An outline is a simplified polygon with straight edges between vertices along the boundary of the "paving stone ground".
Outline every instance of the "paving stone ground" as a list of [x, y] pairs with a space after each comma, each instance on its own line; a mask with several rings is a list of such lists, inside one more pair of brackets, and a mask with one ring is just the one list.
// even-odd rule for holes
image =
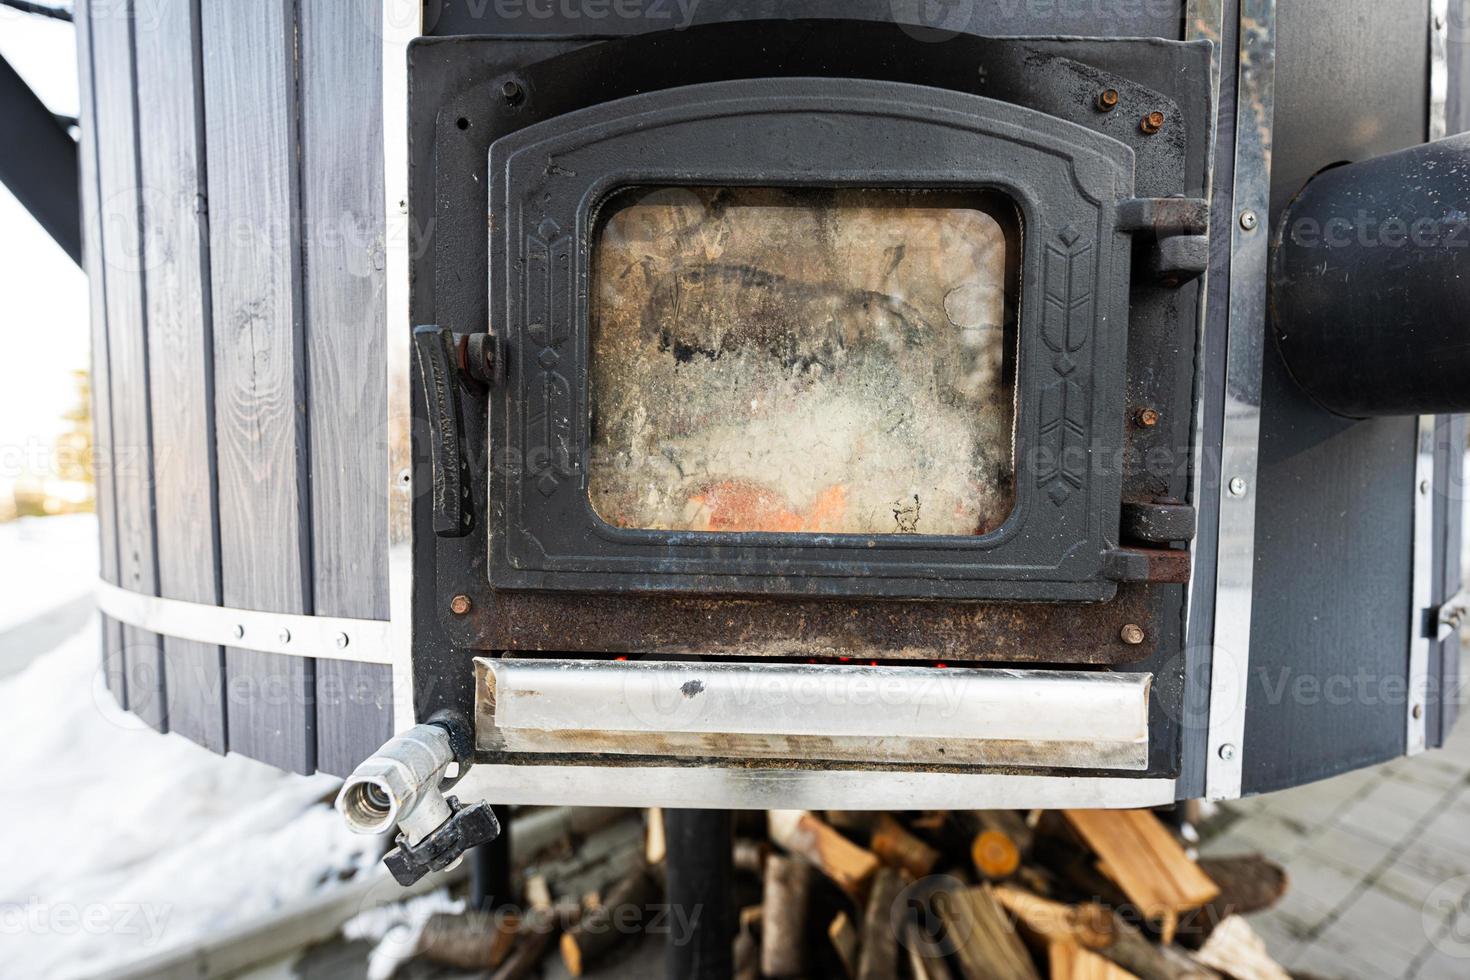
[[1261, 853], [1285, 865], [1292, 880], [1288, 895], [1277, 908], [1250, 918], [1275, 957], [1291, 972], [1345, 980], [1467, 980], [1470, 976], [1470, 719], [1466, 719], [1444, 749], [1297, 789], [1223, 805], [1220, 814], [1206, 825], [1204, 854]]

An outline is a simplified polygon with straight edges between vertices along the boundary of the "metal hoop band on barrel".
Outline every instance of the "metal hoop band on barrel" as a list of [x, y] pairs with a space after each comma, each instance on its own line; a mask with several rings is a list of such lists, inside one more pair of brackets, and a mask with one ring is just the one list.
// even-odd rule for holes
[[155, 597], [133, 592], [99, 580], [97, 593], [100, 612], [117, 621], [156, 634], [227, 647], [294, 656], [384, 664], [392, 663], [389, 621], [261, 612]]

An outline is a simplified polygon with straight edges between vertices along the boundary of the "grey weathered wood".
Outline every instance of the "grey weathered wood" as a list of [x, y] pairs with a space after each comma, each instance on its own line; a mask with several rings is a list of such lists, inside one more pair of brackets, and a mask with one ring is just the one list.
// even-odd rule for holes
[[[150, 17], [138, 21], [135, 34], [140, 162], [146, 264], [144, 270], [156, 496], [160, 517], [156, 524], [159, 591], [169, 598], [216, 605], [220, 601], [216, 514], [211, 311], [209, 307], [207, 233], [202, 204], [202, 105], [197, 79], [197, 7], [191, 0], [164, 0], [149, 8]], [[219, 753], [226, 750], [223, 651], [220, 647], [166, 637], [163, 642], [169, 728]]]
[[[75, 13], [78, 53], [80, 122], [79, 172], [83, 219], [83, 259], [89, 282], [91, 335], [91, 384], [93, 404], [96, 506], [100, 540], [100, 575], [112, 585], [118, 582], [115, 495], [112, 476], [111, 394], [107, 352], [105, 259], [103, 255], [97, 160], [98, 151], [89, 2], [76, 3]], [[120, 625], [102, 616], [101, 633], [104, 677], [111, 693], [120, 705], [126, 705], [126, 673]]]
[[[308, 379], [315, 612], [323, 615], [387, 619], [386, 384], [381, 45], [381, 0], [300, 0], [302, 187]], [[392, 735], [391, 667], [322, 660], [317, 665], [318, 769], [344, 776]]]
[[[306, 446], [306, 407], [297, 143], [296, 4], [290, 0], [202, 0], [203, 59], [215, 368], [222, 588], [224, 605], [291, 613], [312, 612]], [[315, 767], [314, 660], [229, 649], [226, 653], [229, 747], [282, 768], [311, 772]]]
[[[119, 586], [145, 594], [156, 594], [157, 570], [154, 543], [154, 507], [143, 272], [149, 259], [144, 247], [139, 220], [142, 198], [136, 130], [134, 19], [119, 5], [108, 6], [105, 16], [98, 16], [95, 3], [90, 24], [95, 104], [102, 248], [105, 270], [105, 307], [111, 400], [112, 452]], [[156, 636], [124, 626], [128, 709], [157, 729], [167, 730], [160, 643]]]

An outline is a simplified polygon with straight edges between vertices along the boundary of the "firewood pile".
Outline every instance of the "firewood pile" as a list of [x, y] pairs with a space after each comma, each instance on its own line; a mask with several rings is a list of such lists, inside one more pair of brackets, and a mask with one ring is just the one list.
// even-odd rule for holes
[[[733, 858], [738, 930], [733, 940], [736, 977], [949, 980], [1226, 980], [1278, 980], [1286, 977], [1243, 916], [1275, 905], [1288, 887], [1284, 870], [1257, 855], [1193, 859], [1173, 831], [1151, 811], [1004, 811], [911, 812], [779, 811], [738, 815]], [[549, 966], [558, 974], [617, 977], [623, 951], [660, 933], [676, 936], [689, 918], [663, 905], [663, 837], [660, 811], [569, 811], [562, 835], [519, 868], [522, 896], [515, 910], [430, 918], [418, 941], [418, 953], [431, 961], [508, 980], [535, 976]]]

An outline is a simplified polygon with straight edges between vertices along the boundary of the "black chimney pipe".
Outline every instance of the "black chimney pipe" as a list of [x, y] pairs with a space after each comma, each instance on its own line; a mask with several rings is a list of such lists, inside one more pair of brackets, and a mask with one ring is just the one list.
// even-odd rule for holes
[[1461, 135], [1363, 162], [1335, 167], [1316, 175], [1287, 207], [1276, 229], [1270, 297], [1277, 346], [1293, 378], [1313, 399], [1332, 412], [1352, 418], [1470, 412], [1470, 135]]

